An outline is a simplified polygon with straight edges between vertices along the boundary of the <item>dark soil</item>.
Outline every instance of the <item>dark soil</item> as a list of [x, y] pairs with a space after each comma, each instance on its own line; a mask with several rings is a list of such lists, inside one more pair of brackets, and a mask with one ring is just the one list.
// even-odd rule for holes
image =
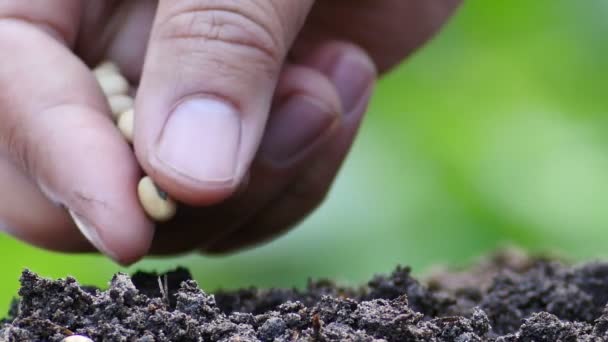
[[504, 253], [465, 272], [438, 272], [423, 284], [411, 277], [409, 268], [398, 267], [390, 276], [377, 276], [361, 289], [342, 288], [329, 281], [310, 282], [306, 290], [262, 290], [253, 288], [210, 295], [199, 289], [186, 270], [179, 269], [164, 276], [140, 273], [133, 275], [116, 274], [106, 291], [81, 286], [72, 278], [54, 281], [42, 278], [29, 271], [22, 272], [20, 298], [0, 329], [0, 341], [59, 341], [72, 334], [86, 335], [96, 341], [457, 341], [608, 341], [608, 263], [593, 263], [572, 267], [557, 263]]

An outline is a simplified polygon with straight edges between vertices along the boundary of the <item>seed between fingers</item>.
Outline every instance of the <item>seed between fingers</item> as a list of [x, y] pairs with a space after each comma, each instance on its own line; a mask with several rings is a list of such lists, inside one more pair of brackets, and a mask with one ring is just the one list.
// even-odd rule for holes
[[129, 110], [131, 110], [134, 106], [134, 100], [129, 96], [120, 94], [118, 95], [108, 96], [108, 102], [114, 118], [116, 120], [118, 120], [121, 114]]
[[120, 114], [117, 124], [119, 129], [127, 141], [131, 143], [133, 142], [134, 122], [134, 110], [130, 109]]
[[[104, 62], [94, 69], [93, 73], [107, 98], [110, 107], [118, 128], [122, 134], [129, 143], [133, 143], [134, 121], [133, 99], [127, 95], [129, 88], [128, 82], [120, 73], [120, 71], [114, 63], [108, 62]], [[141, 205], [148, 216], [157, 221], [161, 222], [170, 220], [175, 215], [177, 208], [176, 203], [163, 191], [156, 186], [150, 177], [146, 176], [140, 180], [137, 191]], [[72, 342], [80, 342], [76, 340]]]
[[138, 185], [138, 194], [142, 205], [147, 214], [156, 221], [163, 222], [172, 218], [176, 212], [176, 203], [168, 197], [166, 193], [162, 191], [155, 185], [150, 177], [147, 176], [142, 178]]
[[120, 73], [119, 67], [114, 63], [109, 61], [105, 61], [98, 65], [93, 71], [96, 77], [99, 77], [100, 75], [112, 73], [116, 74]]
[[108, 96], [123, 94], [127, 93], [129, 89], [129, 84], [127, 80], [121, 75], [116, 73], [108, 73], [97, 76], [98, 81], [105, 95]]

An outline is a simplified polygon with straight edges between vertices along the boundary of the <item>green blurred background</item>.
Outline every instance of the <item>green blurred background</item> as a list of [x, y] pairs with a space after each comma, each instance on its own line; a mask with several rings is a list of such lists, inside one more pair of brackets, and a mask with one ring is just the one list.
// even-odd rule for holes
[[[608, 99], [605, 92], [608, 81], [608, 2], [601, 0], [578, 1], [562, 0], [519, 0], [504, 2], [475, 0], [466, 2], [444, 32], [381, 83], [355, 147], [326, 203], [294, 232], [262, 248], [223, 258], [188, 257], [168, 259], [148, 259], [131, 268], [164, 270], [181, 264], [189, 267], [206, 290], [252, 285], [267, 286], [302, 286], [309, 277], [329, 277], [353, 284], [362, 282], [375, 273], [389, 272], [396, 264], [411, 264], [418, 273], [437, 263], [461, 264], [506, 242], [537, 251], [557, 251], [578, 261], [608, 255]], [[0, 239], [1, 268], [0, 313], [6, 312], [10, 299], [17, 292], [19, 274], [25, 266], [48, 277], [76, 276], [81, 282], [103, 286], [119, 268], [102, 257], [61, 255], [34, 249], [2, 235]]]

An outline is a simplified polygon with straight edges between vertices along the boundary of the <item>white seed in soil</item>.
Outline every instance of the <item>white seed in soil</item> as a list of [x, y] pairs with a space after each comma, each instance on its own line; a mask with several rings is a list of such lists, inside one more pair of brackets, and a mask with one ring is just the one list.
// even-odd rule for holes
[[87, 337], [80, 335], [72, 335], [63, 339], [62, 342], [94, 342], [94, 341]]
[[146, 176], [140, 180], [138, 187], [138, 194], [140, 202], [146, 213], [153, 219], [160, 222], [168, 221], [175, 215], [177, 208], [176, 203], [164, 192], [155, 185], [150, 177]]
[[131, 143], [133, 142], [134, 126], [134, 110], [130, 109], [120, 114], [118, 120], [117, 125], [124, 138]]
[[97, 80], [104, 94], [108, 97], [115, 95], [126, 95], [129, 90], [129, 84], [127, 80], [121, 75], [117, 73], [108, 73], [106, 74], [102, 74], [97, 77]]
[[127, 95], [114, 95], [109, 97], [108, 98], [108, 102], [112, 112], [114, 120], [118, 120], [118, 119], [122, 113], [127, 111], [133, 108], [134, 104], [134, 99]]

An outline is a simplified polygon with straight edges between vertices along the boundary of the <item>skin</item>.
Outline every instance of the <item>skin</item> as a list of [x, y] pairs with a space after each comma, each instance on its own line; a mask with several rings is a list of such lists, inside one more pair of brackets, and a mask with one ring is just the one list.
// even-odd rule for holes
[[[458, 6], [458, 0], [255, 0], [239, 2], [227, 0], [146, 0], [124, 1], [64, 0], [60, 2], [7, 0], [0, 2], [0, 127], [0, 191], [5, 194], [0, 200], [0, 228], [20, 239], [44, 248], [69, 252], [100, 250], [121, 264], [129, 264], [148, 254], [172, 254], [196, 250], [208, 253], [224, 253], [262, 243], [288, 230], [321, 203], [355, 138], [377, 78], [402, 61], [434, 35]], [[110, 111], [90, 69], [107, 58], [116, 62], [136, 93], [134, 150], [126, 143], [110, 119]], [[135, 190], [143, 171], [181, 204], [176, 219], [156, 226], [143, 214]], [[86, 228], [88, 241], [78, 230], [65, 209], [71, 210]]]

